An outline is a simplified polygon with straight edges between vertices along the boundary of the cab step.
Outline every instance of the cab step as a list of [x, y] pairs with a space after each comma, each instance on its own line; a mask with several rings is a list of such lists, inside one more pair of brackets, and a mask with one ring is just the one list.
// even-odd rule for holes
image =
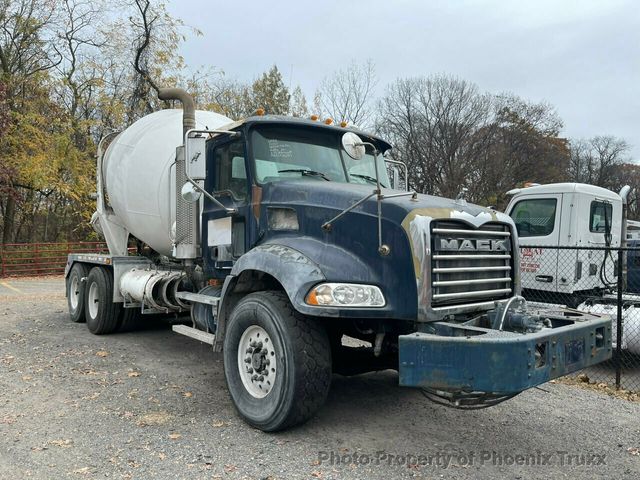
[[175, 332], [195, 339], [208, 344], [212, 346], [215, 340], [215, 335], [186, 325], [173, 325], [172, 329]]

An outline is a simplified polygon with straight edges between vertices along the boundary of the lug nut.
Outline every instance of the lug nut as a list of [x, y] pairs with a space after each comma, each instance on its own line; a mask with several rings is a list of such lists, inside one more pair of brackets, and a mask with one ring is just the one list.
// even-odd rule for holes
[[244, 359], [245, 363], [251, 363], [251, 358], [248, 357]]
[[262, 382], [264, 379], [264, 375], [263, 377], [262, 375], [258, 377], [258, 381]]
[[246, 352], [247, 354], [251, 354], [253, 351], [253, 349], [251, 348], [247, 348]]

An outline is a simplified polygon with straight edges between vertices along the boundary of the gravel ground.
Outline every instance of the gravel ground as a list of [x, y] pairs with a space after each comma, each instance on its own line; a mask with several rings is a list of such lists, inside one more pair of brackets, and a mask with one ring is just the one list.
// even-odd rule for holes
[[141, 478], [308, 479], [421, 478], [640, 478], [640, 404], [561, 384], [548, 384], [491, 409], [469, 412], [448, 409], [429, 402], [417, 391], [398, 387], [396, 373], [385, 372], [349, 378], [335, 376], [327, 404], [317, 417], [297, 429], [277, 434], [266, 434], [249, 427], [237, 417], [226, 391], [220, 355], [212, 353], [208, 346], [171, 332], [165, 325], [152, 325], [141, 331], [98, 337], [68, 320], [61, 279], [53, 279], [38, 286], [9, 283], [20, 291], [0, 291], [0, 478]]

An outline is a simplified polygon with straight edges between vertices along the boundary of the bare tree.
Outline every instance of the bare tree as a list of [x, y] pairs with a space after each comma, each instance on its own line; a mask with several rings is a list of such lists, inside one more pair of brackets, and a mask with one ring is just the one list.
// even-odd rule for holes
[[53, 3], [45, 0], [0, 0], [0, 74], [9, 91], [9, 97], [28, 79], [41, 72], [51, 69], [61, 61], [61, 57], [55, 52], [51, 41], [55, 7]]
[[628, 162], [628, 152], [630, 148], [627, 142], [621, 139], [609, 136], [596, 136], [586, 140], [571, 140], [571, 155], [568, 174], [569, 178], [573, 181], [601, 186], [607, 188], [616, 188], [614, 179], [617, 169], [626, 162]]
[[316, 101], [322, 108], [324, 112], [319, 112], [327, 115], [338, 122], [345, 121], [363, 128], [371, 127], [373, 122], [372, 95], [377, 83], [374, 64], [370, 59], [362, 64], [354, 62], [344, 69], [337, 71], [330, 77], [324, 79], [316, 95]]
[[379, 103], [380, 118], [376, 130], [391, 140], [395, 148], [394, 156], [406, 162], [410, 171], [409, 185], [420, 192], [455, 197], [462, 187], [466, 186], [469, 173], [475, 169], [473, 163], [486, 142], [487, 130], [491, 123], [491, 100], [489, 96], [480, 93], [474, 84], [448, 76], [431, 76], [433, 77], [399, 80], [388, 88], [386, 94]]
[[55, 47], [62, 60], [57, 67], [61, 79], [59, 92], [60, 100], [70, 115], [74, 132], [74, 143], [81, 149], [85, 149], [90, 139], [89, 121], [93, 116], [93, 100], [98, 86], [102, 81], [101, 72], [96, 65], [100, 50], [108, 42], [100, 29], [105, 10], [105, 5], [102, 1], [88, 0], [63, 0], [62, 10], [61, 27], [58, 36], [61, 45]]

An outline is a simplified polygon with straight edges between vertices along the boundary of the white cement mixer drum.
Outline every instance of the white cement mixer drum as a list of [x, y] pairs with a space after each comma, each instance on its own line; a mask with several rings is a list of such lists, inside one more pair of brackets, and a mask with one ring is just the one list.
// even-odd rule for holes
[[[170, 255], [172, 248], [171, 228], [175, 218], [175, 148], [183, 143], [182, 134], [182, 109], [171, 109], [159, 111], [143, 117], [117, 136], [109, 146], [103, 158], [103, 176], [109, 203], [124, 226], [136, 237], [161, 254]], [[229, 118], [216, 113], [197, 110], [196, 115], [196, 127], [200, 129], [215, 129], [231, 122]]]

